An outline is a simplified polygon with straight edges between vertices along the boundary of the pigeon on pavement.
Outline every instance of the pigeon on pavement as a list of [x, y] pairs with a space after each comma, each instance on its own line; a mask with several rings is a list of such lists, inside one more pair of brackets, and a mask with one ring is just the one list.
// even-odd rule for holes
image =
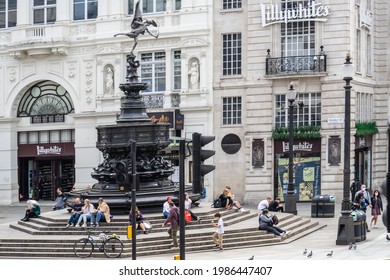
[[311, 258], [313, 254], [313, 252], [311, 250], [310, 253], [306, 256], [309, 258]]

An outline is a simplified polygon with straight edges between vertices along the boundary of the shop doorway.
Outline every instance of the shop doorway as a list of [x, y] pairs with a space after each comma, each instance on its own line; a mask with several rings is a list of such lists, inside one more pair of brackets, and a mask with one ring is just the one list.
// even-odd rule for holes
[[72, 189], [75, 182], [74, 158], [60, 159], [36, 159], [32, 158], [28, 159], [23, 158], [19, 160], [19, 172], [20, 200], [34, 199], [37, 200], [48, 200], [52, 201], [55, 200], [56, 192], [56, 187], [61, 187], [64, 192], [70, 191]]

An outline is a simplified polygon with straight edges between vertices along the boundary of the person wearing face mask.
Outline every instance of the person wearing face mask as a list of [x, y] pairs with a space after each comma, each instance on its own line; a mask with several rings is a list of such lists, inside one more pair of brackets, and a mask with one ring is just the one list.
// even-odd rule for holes
[[[366, 185], [362, 184], [360, 190], [356, 192], [355, 196], [354, 201], [356, 201], [358, 196], [360, 196], [361, 193], [368, 204], [367, 207], [368, 207], [372, 208], [371, 197], [367, 189], [366, 190]], [[369, 230], [368, 225], [366, 221], [365, 223], [367, 232], [370, 232], [370, 228]], [[366, 212], [366, 209], [364, 209], [364, 212]]]
[[366, 185], [362, 184], [361, 187], [362, 188], [358, 191], [356, 193], [354, 198], [356, 199], [357, 196], [361, 193], [363, 193], [365, 199], [367, 199], [367, 200], [369, 204], [369, 205], [367, 206], [372, 207], [370, 194], [369, 193], [367, 189], [366, 190]]

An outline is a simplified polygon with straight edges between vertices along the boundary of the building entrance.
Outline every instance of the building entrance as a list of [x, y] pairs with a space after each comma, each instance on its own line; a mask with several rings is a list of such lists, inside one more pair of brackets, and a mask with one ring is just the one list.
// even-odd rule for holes
[[73, 187], [75, 181], [74, 162], [74, 158], [70, 158], [66, 159], [19, 159], [20, 173], [19, 177], [20, 193], [20, 199], [23, 200], [29, 199], [42, 200], [54, 200], [56, 195], [56, 188], [61, 187], [64, 192], [70, 191]]

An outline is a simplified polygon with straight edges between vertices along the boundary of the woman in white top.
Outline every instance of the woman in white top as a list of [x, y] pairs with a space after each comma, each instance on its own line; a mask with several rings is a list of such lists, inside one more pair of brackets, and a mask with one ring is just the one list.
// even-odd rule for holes
[[89, 199], [85, 199], [84, 201], [84, 205], [82, 209], [82, 213], [80, 216], [76, 225], [76, 227], [80, 227], [81, 220], [83, 220], [83, 224], [82, 227], [87, 227], [87, 221], [91, 216], [91, 212], [95, 209], [93, 205], [93, 204], [90, 203]]
[[185, 193], [185, 210], [189, 212], [191, 216], [192, 219], [198, 221], [202, 220], [200, 219], [202, 218], [197, 217], [190, 209], [192, 205], [192, 201], [189, 197], [189, 194], [187, 193]]

